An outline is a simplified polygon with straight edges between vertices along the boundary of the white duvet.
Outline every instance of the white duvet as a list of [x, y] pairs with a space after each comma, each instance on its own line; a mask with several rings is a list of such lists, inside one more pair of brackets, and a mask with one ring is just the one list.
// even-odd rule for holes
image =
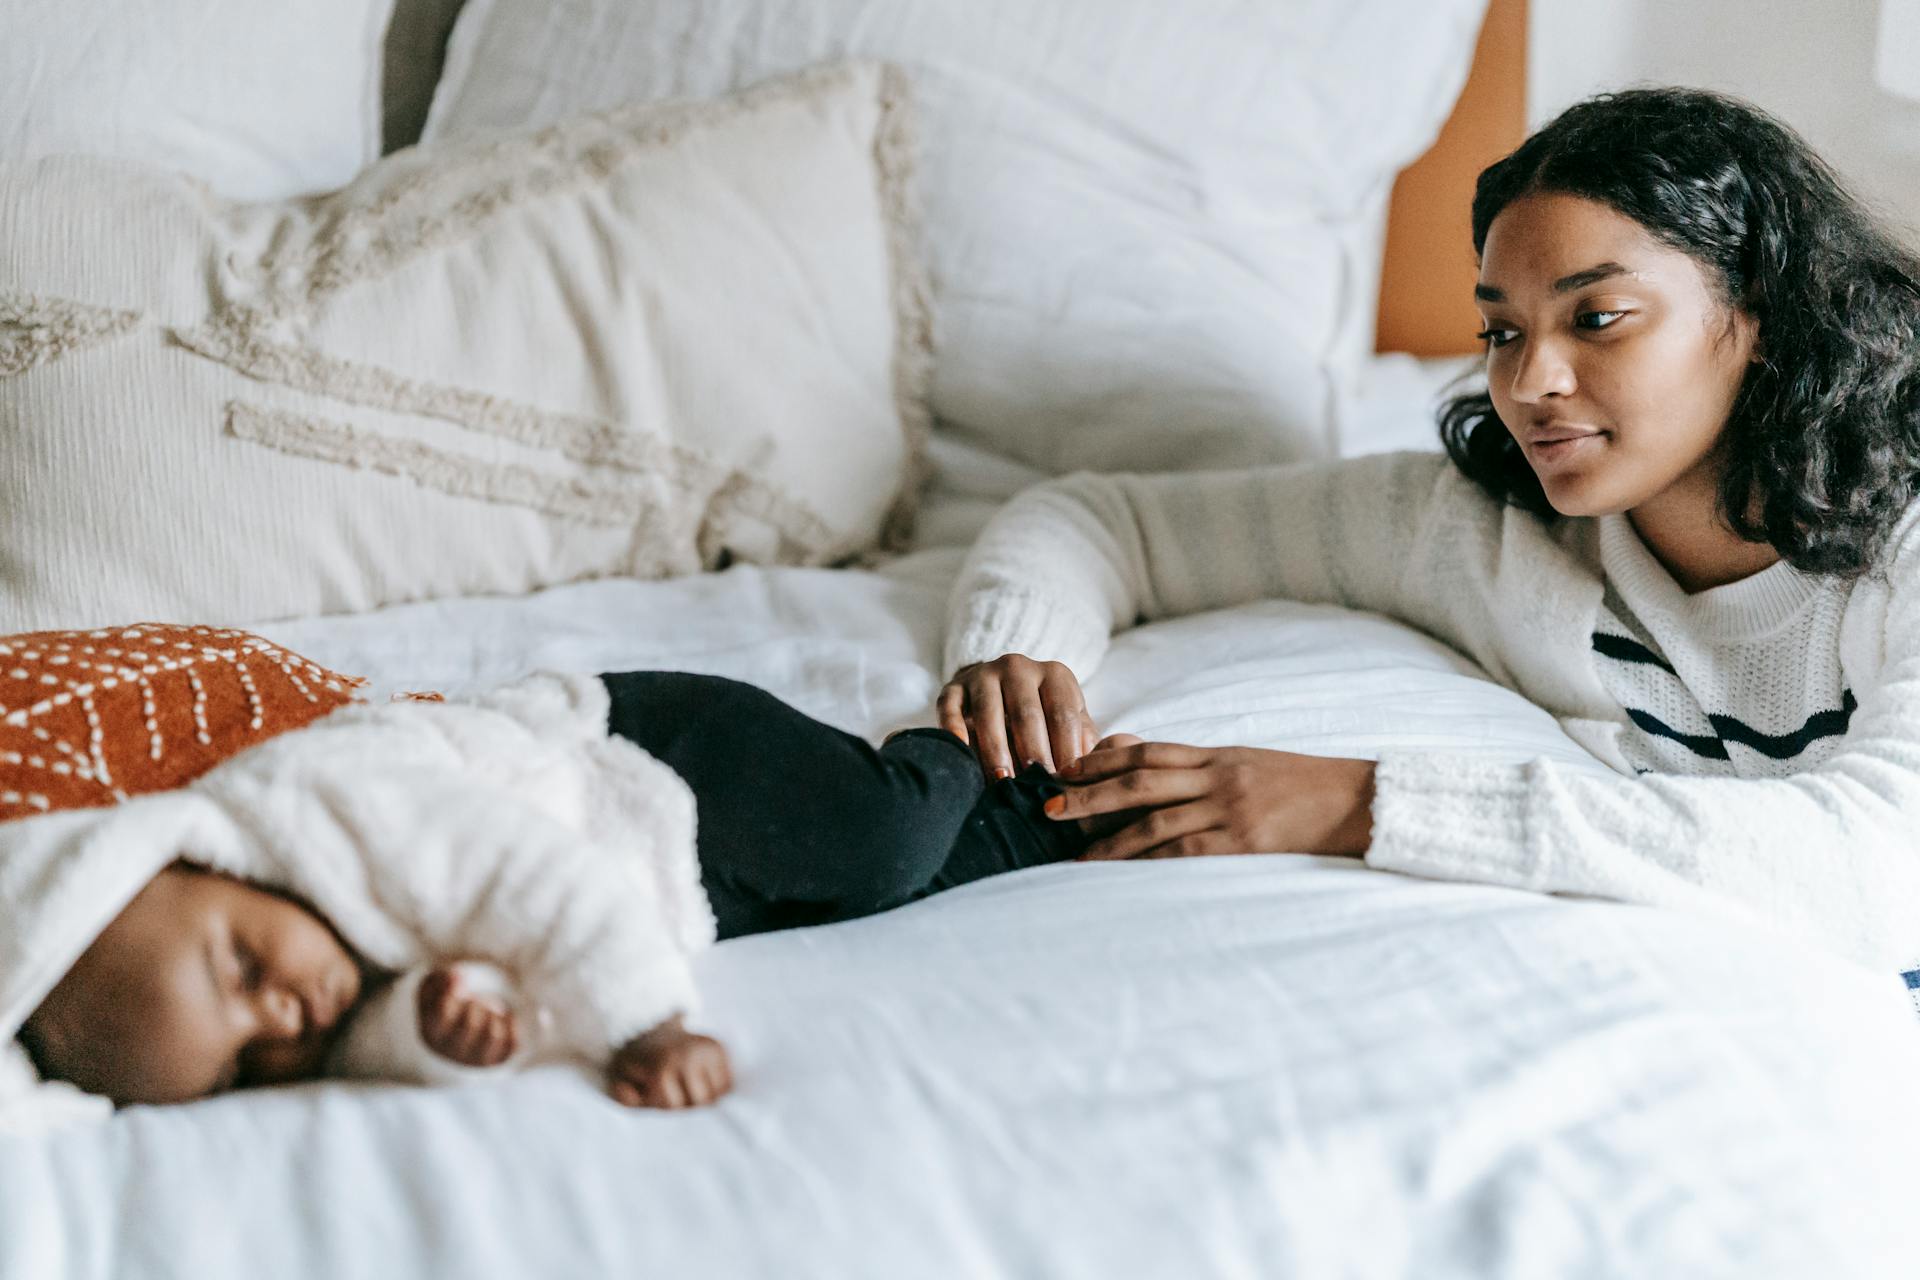
[[[0, 1144], [0, 1277], [374, 1277], [395, 1276], [994, 1277], [1886, 1277], [1919, 1272], [1920, 1034], [1892, 982], [1728, 921], [1398, 877], [1339, 860], [1268, 856], [1042, 868], [979, 883], [879, 918], [724, 943], [699, 961], [710, 1029], [732, 1049], [738, 1090], [715, 1109], [682, 1113], [625, 1112], [559, 1068], [456, 1092], [326, 1084], [125, 1113], [97, 1130]], [[523, 601], [469, 601], [265, 628], [276, 640], [389, 688], [473, 688], [538, 668], [681, 667], [755, 680], [826, 720], [867, 734], [930, 718], [943, 601], [961, 551], [946, 545], [871, 572], [741, 570], [669, 583], [578, 584]], [[1271, 603], [1141, 629], [1123, 638], [1088, 691], [1101, 727], [1181, 740], [1364, 755], [1395, 745], [1583, 759], [1548, 718], [1423, 637], [1367, 614]], [[1005, 478], [948, 457], [949, 493], [928, 524], [959, 539]]]

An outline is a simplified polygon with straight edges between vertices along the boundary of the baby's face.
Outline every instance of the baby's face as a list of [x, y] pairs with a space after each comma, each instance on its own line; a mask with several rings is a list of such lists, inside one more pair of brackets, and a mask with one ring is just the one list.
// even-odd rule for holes
[[162, 872], [110, 923], [29, 1020], [26, 1028], [45, 1067], [89, 1092], [100, 1093], [121, 1104], [187, 1101], [239, 1085], [278, 1083], [317, 1075], [335, 1026], [359, 996], [363, 976], [353, 956], [323, 920], [295, 902], [231, 878], [178, 864]]

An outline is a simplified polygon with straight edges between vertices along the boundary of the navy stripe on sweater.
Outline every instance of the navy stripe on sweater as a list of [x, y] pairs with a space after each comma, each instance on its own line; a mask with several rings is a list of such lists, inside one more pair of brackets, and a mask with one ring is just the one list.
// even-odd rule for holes
[[1677, 677], [1677, 673], [1671, 665], [1648, 648], [1629, 638], [1596, 631], [1592, 638], [1592, 648], [1604, 656], [1619, 660], [1653, 665]]
[[1845, 690], [1843, 709], [1815, 713], [1799, 731], [1784, 735], [1768, 735], [1733, 717], [1710, 713], [1708, 718], [1718, 736], [1686, 734], [1669, 726], [1650, 714], [1633, 708], [1627, 708], [1627, 714], [1634, 724], [1650, 735], [1675, 741], [1704, 758], [1723, 760], [1729, 759], [1726, 742], [1736, 742], [1777, 760], [1791, 759], [1820, 738], [1844, 733], [1856, 704], [1850, 690]]
[[1842, 708], [1814, 713], [1797, 732], [1785, 735], [1767, 735], [1732, 717], [1710, 713], [1708, 719], [1722, 739], [1738, 742], [1774, 759], [1788, 759], [1798, 754], [1818, 739], [1845, 733], [1857, 703], [1849, 689], [1844, 689]]
[[[1648, 713], [1630, 707], [1625, 710], [1634, 724], [1650, 735], [1675, 741], [1704, 758], [1728, 760], [1727, 742], [1735, 742], [1776, 760], [1791, 759], [1820, 738], [1845, 734], [1857, 703], [1850, 689], [1842, 689], [1842, 708], [1813, 713], [1799, 730], [1783, 735], [1769, 735], [1732, 716], [1711, 713], [1707, 716], [1715, 736], [1682, 733]], [[1592, 638], [1592, 648], [1603, 656], [1622, 661], [1652, 665], [1679, 678], [1674, 668], [1650, 649], [1626, 637], [1596, 631]]]
[[1720, 738], [1706, 735], [1689, 735], [1672, 728], [1649, 713], [1632, 708], [1626, 708], [1628, 716], [1634, 724], [1650, 735], [1669, 739], [1678, 742], [1701, 757], [1726, 761], [1729, 757], [1725, 744]]

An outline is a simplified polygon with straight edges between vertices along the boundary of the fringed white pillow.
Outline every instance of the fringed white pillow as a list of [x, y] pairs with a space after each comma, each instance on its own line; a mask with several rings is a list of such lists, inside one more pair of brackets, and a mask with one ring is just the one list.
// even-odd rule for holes
[[0, 631], [91, 626], [132, 615], [229, 624], [461, 594], [514, 593], [592, 575], [674, 575], [737, 560], [810, 564], [837, 562], [904, 535], [919, 480], [930, 345], [928, 300], [911, 211], [911, 133], [902, 80], [885, 66], [859, 63], [804, 72], [719, 101], [614, 109], [529, 134], [397, 153], [333, 196], [275, 205], [228, 205], [193, 182], [117, 162], [62, 157], [0, 172], [0, 239], [11, 263], [0, 292]]

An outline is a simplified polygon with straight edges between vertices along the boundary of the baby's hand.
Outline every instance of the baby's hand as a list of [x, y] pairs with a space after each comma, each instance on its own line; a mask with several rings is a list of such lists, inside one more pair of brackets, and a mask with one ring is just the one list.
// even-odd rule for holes
[[685, 1030], [680, 1015], [675, 1016], [628, 1042], [615, 1054], [609, 1068], [609, 1094], [618, 1102], [631, 1107], [677, 1108], [710, 1104], [732, 1088], [732, 1079], [726, 1052], [717, 1040]]
[[441, 1056], [469, 1067], [494, 1067], [508, 1059], [518, 1047], [518, 1032], [513, 1013], [498, 1003], [466, 991], [455, 968], [442, 965], [423, 978], [418, 989], [417, 1010], [421, 1035], [428, 1047]]

